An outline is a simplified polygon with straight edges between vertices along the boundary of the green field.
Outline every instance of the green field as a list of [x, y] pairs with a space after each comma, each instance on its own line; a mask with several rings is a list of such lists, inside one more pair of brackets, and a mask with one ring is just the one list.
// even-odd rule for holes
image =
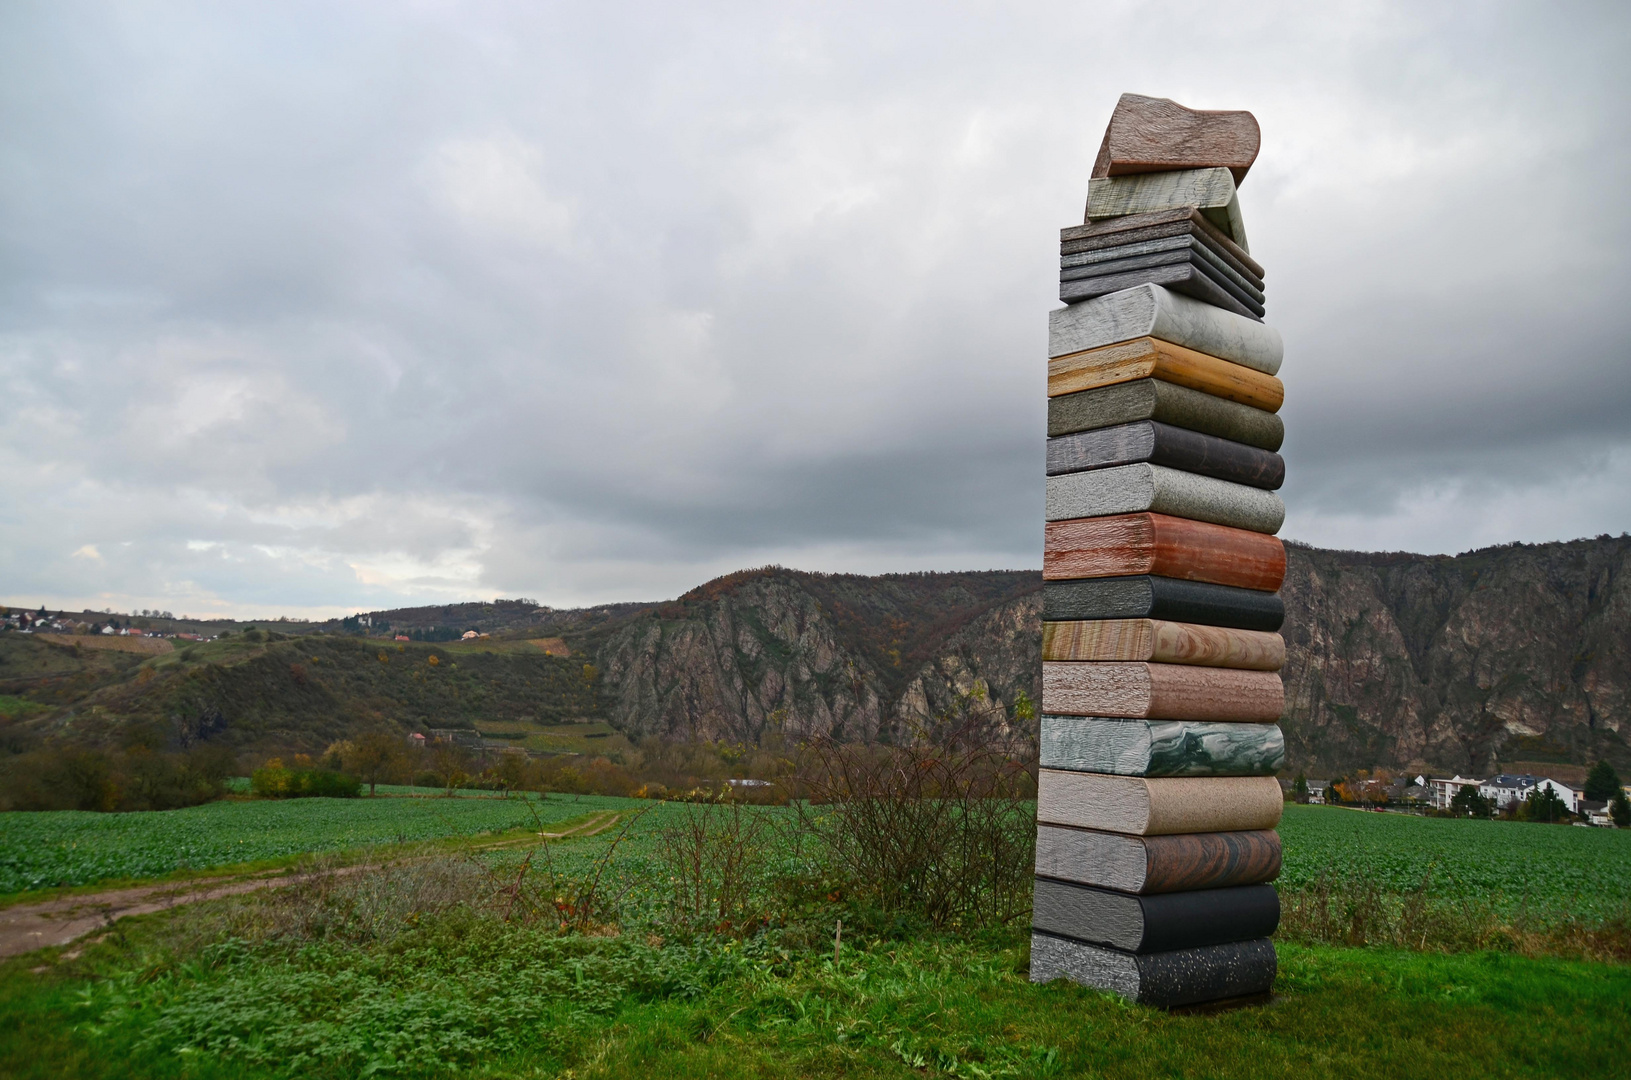
[[1375, 882], [1387, 890], [1401, 892], [1427, 885], [1427, 895], [1454, 900], [1478, 899], [1508, 911], [1562, 910], [1581, 917], [1606, 917], [1624, 911], [1631, 894], [1631, 830], [1599, 829], [1466, 819], [1429, 818], [1328, 807], [1289, 805], [1280, 827], [1286, 861], [1278, 884], [1283, 891], [1311, 886], [1322, 875]]
[[0, 813], [0, 895], [107, 881], [162, 877], [173, 873], [288, 859], [292, 857], [500, 832], [532, 826], [535, 812], [544, 823], [563, 820], [597, 809], [626, 807], [631, 801], [597, 796], [505, 799], [481, 793], [472, 797], [224, 801], [170, 811], [116, 814], [73, 811]]

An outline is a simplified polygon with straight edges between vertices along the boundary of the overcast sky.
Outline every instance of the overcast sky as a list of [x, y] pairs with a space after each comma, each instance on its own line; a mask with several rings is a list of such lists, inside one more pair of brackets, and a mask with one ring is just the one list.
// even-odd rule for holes
[[1257, 114], [1264, 144], [1241, 194], [1253, 254], [1267, 267], [1268, 319], [1287, 339], [1287, 536], [1324, 546], [1440, 552], [1631, 530], [1631, 318], [1627, 190], [1631, 7], [1622, 3], [947, 4], [129, 3], [7, 2], [0, 14], [0, 602], [214, 614], [316, 616], [446, 600], [525, 596], [559, 606], [673, 596], [719, 573], [765, 562], [828, 572], [1039, 567], [1047, 310], [1057, 305], [1057, 228], [1080, 222], [1090, 166], [1115, 99], [1125, 90]]

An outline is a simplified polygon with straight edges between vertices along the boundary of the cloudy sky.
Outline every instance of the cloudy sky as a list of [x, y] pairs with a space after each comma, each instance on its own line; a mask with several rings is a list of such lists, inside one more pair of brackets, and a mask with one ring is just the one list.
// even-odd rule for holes
[[1269, 319], [1286, 336], [1288, 536], [1324, 546], [1441, 552], [1631, 529], [1631, 317], [1627, 191], [1631, 7], [1614, 3], [1031, 4], [107, 3], [14, 0], [0, 7], [0, 602], [242, 615], [322, 615], [452, 599], [528, 596], [556, 606], [672, 596], [718, 573], [762, 563], [854, 572], [1040, 566], [1046, 311], [1056, 305], [1057, 228], [1080, 221], [1090, 165], [1116, 95], [1126, 90], [1256, 113], [1265, 138], [1241, 197], [1253, 252], [1268, 269]]

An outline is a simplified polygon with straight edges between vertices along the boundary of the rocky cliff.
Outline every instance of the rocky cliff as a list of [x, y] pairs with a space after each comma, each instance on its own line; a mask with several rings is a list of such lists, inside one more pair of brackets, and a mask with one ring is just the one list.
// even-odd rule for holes
[[[1286, 585], [1288, 769], [1318, 774], [1368, 767], [1484, 772], [1521, 763], [1585, 763], [1604, 756], [1623, 769], [1631, 765], [1625, 734], [1631, 691], [1631, 587], [1625, 573], [1631, 538], [1603, 538], [1566, 543], [1506, 546], [1453, 556], [1341, 552], [1291, 546]], [[770, 569], [733, 575], [617, 623], [582, 643], [595, 653], [612, 722], [632, 735], [752, 741], [771, 730], [864, 739], [886, 737], [949, 708], [978, 681], [1009, 714], [1023, 698], [1039, 701], [1040, 576], [1034, 573], [932, 574], [867, 578]]]

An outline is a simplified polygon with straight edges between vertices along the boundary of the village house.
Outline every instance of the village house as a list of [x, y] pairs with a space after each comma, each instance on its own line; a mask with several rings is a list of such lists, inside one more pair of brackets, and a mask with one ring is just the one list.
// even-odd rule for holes
[[1450, 779], [1433, 778], [1426, 780], [1430, 791], [1430, 803], [1435, 809], [1450, 810], [1455, 794], [1464, 787], [1471, 786], [1477, 788], [1484, 784], [1483, 780], [1462, 777], [1458, 774]]

